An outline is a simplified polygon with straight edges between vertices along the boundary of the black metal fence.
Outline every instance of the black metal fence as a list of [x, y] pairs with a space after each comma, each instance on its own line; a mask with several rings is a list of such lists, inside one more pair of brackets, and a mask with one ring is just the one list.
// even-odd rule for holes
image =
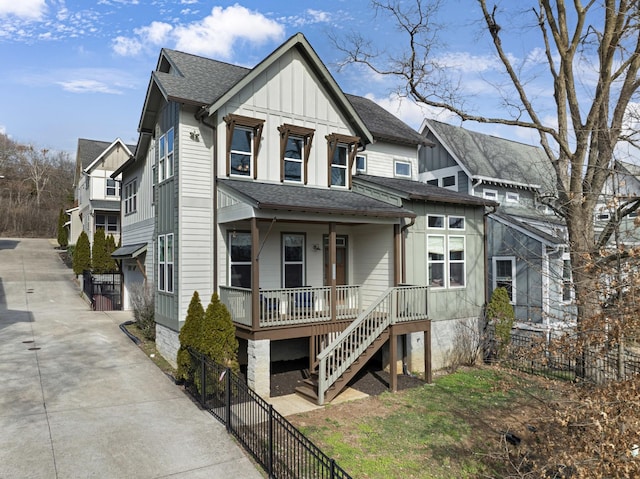
[[267, 472], [270, 478], [280, 479], [351, 479], [349, 475], [291, 424], [270, 405], [247, 386], [244, 380], [229, 369], [208, 359], [197, 353], [191, 351], [193, 378], [185, 384], [188, 391], [202, 406], [213, 414]]
[[606, 351], [582, 351], [579, 356], [574, 353], [565, 351], [568, 348], [554, 348], [547, 339], [537, 335], [512, 333], [510, 345], [507, 350], [506, 356], [501, 363], [508, 367], [525, 372], [555, 378], [571, 380], [579, 378], [601, 384], [613, 380], [623, 380], [640, 373], [640, 355], [614, 345]]
[[100, 311], [113, 311], [122, 309], [121, 284], [121, 277], [120, 273], [112, 273], [94, 274], [89, 271], [83, 271], [83, 292], [91, 303], [93, 310]]

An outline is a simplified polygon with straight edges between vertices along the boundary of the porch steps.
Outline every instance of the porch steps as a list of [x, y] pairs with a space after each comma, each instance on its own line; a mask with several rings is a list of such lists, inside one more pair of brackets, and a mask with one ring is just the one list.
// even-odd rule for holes
[[[326, 403], [335, 398], [367, 363], [373, 356], [387, 341], [390, 335], [390, 328], [386, 328], [349, 367], [327, 390], [324, 399]], [[317, 404], [318, 398], [318, 377], [317, 373], [312, 373], [311, 376], [303, 381], [303, 385], [296, 388], [296, 393], [305, 398]]]

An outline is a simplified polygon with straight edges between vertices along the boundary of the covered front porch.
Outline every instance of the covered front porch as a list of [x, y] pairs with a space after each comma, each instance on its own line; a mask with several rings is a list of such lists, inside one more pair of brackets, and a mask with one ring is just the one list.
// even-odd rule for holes
[[[324, 355], [325, 373], [322, 388], [329, 388], [345, 374], [358, 357], [369, 356], [390, 340], [390, 352], [395, 355], [394, 341], [397, 335], [428, 331], [427, 286], [402, 286], [403, 227], [415, 216], [411, 211], [348, 191], [334, 191], [224, 180], [220, 198], [218, 243], [219, 258], [225, 258], [224, 268], [220, 268], [218, 291], [236, 326], [237, 336], [247, 341], [247, 379], [255, 385], [268, 376], [271, 357], [270, 341], [308, 339], [309, 370], [313, 374], [320, 371], [323, 351], [333, 351]], [[255, 389], [261, 394], [269, 389], [267, 385]], [[273, 197], [285, 198], [285, 203], [275, 203]], [[296, 205], [306, 197], [311, 205]], [[390, 362], [395, 372], [397, 361], [392, 358]], [[314, 200], [323, 206], [313, 205]]]

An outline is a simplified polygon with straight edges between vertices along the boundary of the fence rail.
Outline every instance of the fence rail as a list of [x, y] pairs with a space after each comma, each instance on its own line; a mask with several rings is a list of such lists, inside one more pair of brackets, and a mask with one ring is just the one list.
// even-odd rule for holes
[[628, 350], [619, 348], [615, 345], [605, 352], [584, 350], [578, 358], [575, 353], [560, 351], [556, 351], [541, 337], [515, 333], [511, 335], [511, 340], [505, 357], [502, 362], [505, 366], [528, 373], [563, 379], [573, 380], [577, 377], [600, 384], [614, 380], [624, 380], [640, 373], [640, 355]]
[[228, 368], [209, 360], [196, 352], [189, 351], [192, 359], [192, 379], [186, 382], [185, 386], [192, 396], [206, 409], [211, 412], [242, 445], [273, 479], [352, 479], [349, 475], [291, 424], [268, 403], [251, 390], [242, 379]]
[[122, 309], [121, 281], [121, 277], [120, 273], [110, 273], [94, 274], [89, 271], [83, 271], [83, 292], [91, 303], [93, 311], [113, 311]]

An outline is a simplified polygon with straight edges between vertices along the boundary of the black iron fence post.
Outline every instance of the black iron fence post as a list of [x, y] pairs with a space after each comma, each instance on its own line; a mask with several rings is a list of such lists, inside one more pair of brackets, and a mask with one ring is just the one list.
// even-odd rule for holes
[[232, 394], [231, 387], [232, 389], [231, 375], [232, 377], [230, 368], [226, 368], [224, 371], [225, 377], [225, 404], [226, 428], [227, 432], [230, 432], [232, 428], [231, 425], [231, 410]]
[[200, 369], [200, 384], [201, 382], [200, 400], [203, 407], [204, 407], [206, 403], [206, 369], [205, 358], [201, 353], [197, 353], [201, 368]]
[[274, 417], [274, 413], [273, 406], [269, 403], [268, 432], [268, 469], [269, 477], [271, 478], [275, 477], [273, 469], [274, 447], [274, 429], [273, 425]]

